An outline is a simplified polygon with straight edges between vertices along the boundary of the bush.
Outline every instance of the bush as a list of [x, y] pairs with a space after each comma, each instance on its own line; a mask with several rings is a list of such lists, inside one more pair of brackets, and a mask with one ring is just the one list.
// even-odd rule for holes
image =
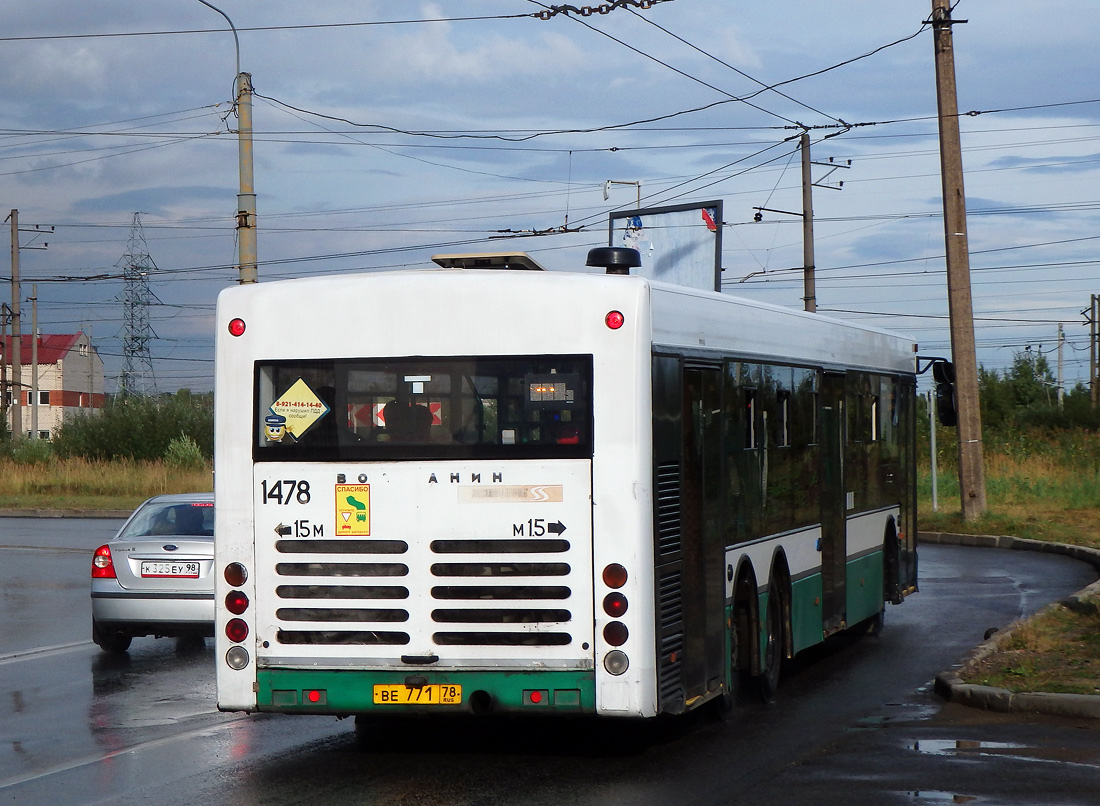
[[181, 435], [170, 442], [164, 456], [165, 461], [168, 465], [180, 469], [199, 469], [205, 465], [205, 458], [197, 443], [190, 437], [185, 434]]
[[35, 440], [25, 439], [12, 446], [11, 455], [14, 462], [20, 465], [36, 465], [48, 462], [53, 457], [53, 450], [50, 442], [45, 440]]
[[158, 460], [166, 456], [172, 442], [185, 435], [206, 459], [213, 456], [213, 397], [192, 395], [185, 389], [176, 394], [159, 398], [124, 397], [111, 400], [103, 409], [81, 414], [64, 424], [55, 439], [55, 448], [59, 456], [104, 460], [124, 458], [136, 460]]

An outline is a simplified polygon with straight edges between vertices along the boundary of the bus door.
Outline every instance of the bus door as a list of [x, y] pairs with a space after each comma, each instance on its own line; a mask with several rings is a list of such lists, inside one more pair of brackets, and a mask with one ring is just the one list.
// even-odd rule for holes
[[820, 547], [821, 555], [823, 633], [827, 636], [844, 628], [846, 609], [846, 497], [844, 463], [845, 429], [845, 374], [826, 372], [822, 380], [820, 453], [822, 489], [821, 494], [821, 518], [822, 530]]
[[682, 490], [682, 543], [684, 570], [683, 603], [685, 651], [683, 669], [684, 689], [689, 704], [692, 698], [717, 689], [724, 678], [724, 550], [720, 525], [720, 446], [721, 383], [719, 367], [685, 367], [683, 371]]

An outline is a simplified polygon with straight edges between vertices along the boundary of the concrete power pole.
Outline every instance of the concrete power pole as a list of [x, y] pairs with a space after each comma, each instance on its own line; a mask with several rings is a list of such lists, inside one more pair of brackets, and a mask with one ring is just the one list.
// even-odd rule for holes
[[808, 312], [816, 312], [815, 264], [813, 226], [811, 161], [810, 150], [810, 141], [808, 132], [803, 132], [800, 136], [801, 164], [802, 172], [804, 269], [804, 310]]
[[22, 389], [21, 364], [21, 341], [20, 310], [21, 296], [19, 274], [19, 259], [20, 253], [19, 240], [18, 209], [12, 209], [9, 216], [11, 224], [11, 283], [12, 287], [11, 322], [11, 352], [12, 380], [10, 385], [11, 393], [11, 436], [14, 442], [21, 439], [23, 430], [22, 425], [21, 399]]
[[1091, 407], [1096, 410], [1098, 403], [1098, 396], [1100, 396], [1100, 371], [1098, 371], [1098, 357], [1097, 330], [1098, 314], [1100, 314], [1100, 297], [1094, 294], [1090, 298], [1090, 306], [1088, 316], [1088, 320], [1090, 327], [1090, 378], [1089, 382]]
[[239, 182], [237, 223], [239, 254], [239, 284], [256, 283], [258, 278], [257, 228], [257, 213], [253, 169], [252, 88], [250, 73], [239, 72], [236, 81], [236, 104], [238, 116]]
[[958, 467], [963, 520], [977, 520], [986, 510], [986, 496], [973, 315], [958, 111], [949, 0], [932, 0], [932, 22], [934, 38], [946, 250], [946, 262], [952, 353], [955, 370], [958, 417]]

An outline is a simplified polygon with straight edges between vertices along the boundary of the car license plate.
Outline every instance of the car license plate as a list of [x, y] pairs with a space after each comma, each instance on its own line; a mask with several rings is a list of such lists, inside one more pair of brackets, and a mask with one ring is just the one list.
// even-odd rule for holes
[[199, 574], [199, 562], [192, 562], [142, 561], [140, 568], [141, 577], [193, 578], [197, 578]]
[[428, 684], [418, 688], [407, 686], [403, 684], [376, 684], [373, 688], [373, 700], [375, 704], [451, 705], [462, 704], [462, 685], [448, 684]]

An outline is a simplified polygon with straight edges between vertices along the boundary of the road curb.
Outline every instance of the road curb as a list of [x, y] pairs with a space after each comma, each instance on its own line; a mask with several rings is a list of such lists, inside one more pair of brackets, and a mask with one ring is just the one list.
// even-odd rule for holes
[[[1001, 712], [1025, 712], [1075, 718], [1100, 719], [1100, 696], [1090, 695], [1034, 693], [1013, 693], [1005, 689], [966, 683], [961, 679], [960, 674], [973, 668], [995, 651], [1028, 619], [1017, 620], [996, 633], [969, 653], [958, 666], [935, 676], [934, 690], [947, 701], [972, 707]], [[1006, 536], [919, 532], [918, 543], [968, 546], [1033, 551], [1062, 555], [1091, 564], [1100, 574], [1100, 550], [1079, 546]], [[1096, 612], [1097, 606], [1092, 600], [1100, 595], [1100, 579], [1085, 588], [1040, 610], [1036, 616], [1060, 605], [1081, 612]]]
[[75, 510], [35, 509], [8, 509], [0, 510], [0, 518], [100, 518], [123, 519], [129, 517], [133, 510]]

